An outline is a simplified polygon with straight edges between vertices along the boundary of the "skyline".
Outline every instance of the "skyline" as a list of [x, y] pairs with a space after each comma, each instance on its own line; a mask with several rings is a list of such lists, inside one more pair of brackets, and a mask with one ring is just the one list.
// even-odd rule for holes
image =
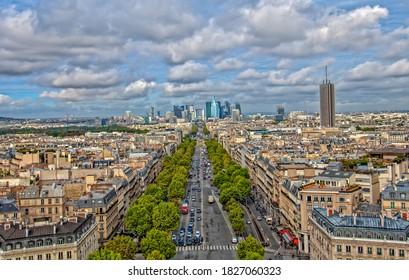
[[98, 1], [59, 1], [28, 0], [24, 1], [3, 1], [0, 5], [0, 115], [5, 117], [42, 118], [61, 118], [68, 114], [78, 117], [121, 115], [127, 110], [142, 116], [150, 106], [162, 112], [171, 111], [172, 105], [189, 104], [204, 109], [205, 103], [215, 96], [217, 100], [238, 100], [243, 106], [243, 113], [256, 112], [275, 112], [277, 103], [285, 106], [287, 112], [295, 110], [319, 112], [319, 86], [325, 78], [324, 66], [328, 66], [328, 78], [336, 87], [336, 112], [405, 110], [409, 100], [406, 90], [409, 86], [409, 22], [408, 13], [409, 1], [351, 1], [295, 0], [225, 1], [221, 4], [215, 0], [201, 1], [168, 1], [166, 7], [159, 1], [124, 1], [102, 4]]

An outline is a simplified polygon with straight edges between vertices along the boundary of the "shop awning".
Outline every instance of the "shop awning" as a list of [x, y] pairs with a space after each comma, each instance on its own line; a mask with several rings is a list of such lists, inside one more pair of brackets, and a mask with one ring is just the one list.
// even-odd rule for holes
[[291, 235], [288, 234], [288, 232], [285, 232], [282, 236], [285, 242], [287, 243], [291, 243], [292, 238]]
[[298, 238], [294, 238], [293, 242], [294, 244], [294, 245], [298, 246], [299, 244]]

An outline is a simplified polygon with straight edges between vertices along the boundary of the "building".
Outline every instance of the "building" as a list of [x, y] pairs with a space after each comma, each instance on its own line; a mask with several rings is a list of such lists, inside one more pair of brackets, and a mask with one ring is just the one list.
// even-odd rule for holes
[[62, 185], [55, 183], [51, 185], [43, 186], [31, 186], [20, 191], [17, 195], [17, 200], [20, 206], [22, 220], [26, 223], [47, 222], [59, 222], [61, 216], [65, 216], [65, 206], [64, 208], [65, 199], [64, 190]]
[[118, 205], [117, 206], [118, 201], [117, 194], [115, 190], [112, 186], [106, 185], [97, 185], [88, 193], [82, 196], [78, 199], [76, 203], [76, 207], [75, 211], [95, 214], [96, 220], [98, 224], [98, 234], [97, 236], [100, 246], [104, 245], [115, 232], [119, 224]]
[[38, 225], [29, 225], [21, 223], [6, 223], [0, 224], [0, 260], [85, 260], [92, 253], [98, 249], [97, 224], [93, 215], [85, 215], [85, 213], [78, 213], [78, 216], [65, 219], [58, 223], [54, 223]]
[[239, 110], [240, 115], [242, 115], [242, 111], [241, 106], [239, 102], [235, 102], [235, 108]]
[[406, 211], [409, 207], [409, 181], [402, 181], [395, 184], [391, 184], [385, 187], [385, 188], [382, 192], [381, 200], [382, 210], [388, 214], [386, 215], [390, 217], [394, 216], [402, 211]]
[[316, 208], [309, 217], [311, 237], [311, 246], [310, 259], [315, 260], [409, 260], [409, 221], [399, 217], [394, 219], [381, 216], [379, 217], [360, 217], [356, 215], [352, 215], [344, 216], [333, 210], [324, 208]]
[[285, 115], [284, 106], [282, 105], [277, 105], [277, 113], [275, 117], [275, 120], [278, 121], [284, 121], [284, 113]]
[[220, 102], [217, 102], [214, 97], [211, 103], [210, 112], [210, 118], [220, 118]]
[[131, 111], [126, 111], [125, 114], [125, 122], [128, 124], [130, 124], [132, 120], [132, 115]]
[[232, 117], [232, 121], [236, 122], [240, 121], [240, 111], [237, 109], [232, 109], [231, 112], [232, 112], [231, 117]]
[[326, 80], [324, 84], [324, 82], [320, 85], [319, 89], [320, 93], [320, 123], [321, 127], [331, 127], [335, 126], [335, 86], [328, 80]]
[[304, 185], [298, 190], [300, 202], [300, 210], [301, 230], [298, 232], [299, 236], [300, 251], [306, 253], [310, 253], [310, 240], [309, 222], [308, 218], [314, 209], [322, 207], [330, 209], [333, 211], [337, 211], [343, 215], [352, 215], [353, 212], [362, 200], [362, 192], [361, 188], [357, 186], [349, 187], [350, 188], [333, 186], [322, 184], [310, 183]]

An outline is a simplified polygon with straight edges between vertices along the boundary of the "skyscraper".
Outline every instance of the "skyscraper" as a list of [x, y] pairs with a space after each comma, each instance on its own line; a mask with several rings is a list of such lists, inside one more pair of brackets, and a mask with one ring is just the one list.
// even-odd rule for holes
[[240, 116], [242, 114], [241, 107], [239, 102], [235, 102], [235, 108], [239, 110]]
[[211, 114], [211, 118], [220, 118], [220, 102], [217, 102], [214, 97], [211, 103], [211, 109], [210, 107]]
[[127, 124], [130, 124], [131, 123], [132, 115], [131, 111], [126, 111], [125, 114], [125, 120]]
[[335, 86], [328, 80], [327, 79], [327, 66], [326, 69], [326, 79], [324, 84], [324, 80], [320, 87], [319, 86], [320, 91], [320, 123], [321, 127], [333, 127], [335, 124]]

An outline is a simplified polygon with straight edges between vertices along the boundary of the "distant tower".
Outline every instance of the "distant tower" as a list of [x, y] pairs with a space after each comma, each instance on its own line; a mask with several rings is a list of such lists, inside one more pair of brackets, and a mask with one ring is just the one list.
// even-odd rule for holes
[[283, 105], [278, 105], [276, 106], [277, 110], [277, 115], [275, 117], [276, 121], [282, 121], [284, 120], [284, 116], [285, 112], [284, 107]]
[[154, 107], [150, 107], [150, 117], [153, 119], [155, 116], [155, 111]]
[[327, 67], [325, 67], [325, 72], [326, 76], [325, 83], [324, 82], [320, 85], [319, 90], [320, 88], [320, 123], [321, 127], [334, 127], [335, 123], [335, 87], [327, 78]]
[[239, 102], [235, 102], [235, 108], [239, 110], [240, 116], [242, 113], [241, 106]]
[[131, 111], [126, 111], [125, 114], [125, 120], [127, 124], [130, 124], [131, 122]]

